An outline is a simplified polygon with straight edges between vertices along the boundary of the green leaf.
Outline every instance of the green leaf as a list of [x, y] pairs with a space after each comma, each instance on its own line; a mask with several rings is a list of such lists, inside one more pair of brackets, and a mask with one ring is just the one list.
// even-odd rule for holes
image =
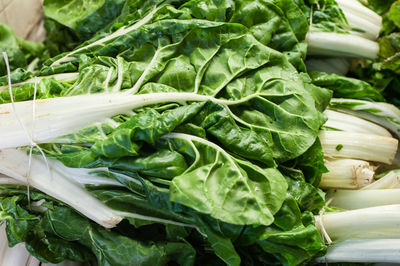
[[280, 173], [274, 169], [263, 169], [249, 162], [234, 158], [221, 148], [212, 143], [193, 136], [176, 134], [166, 139], [162, 146], [171, 146], [178, 150], [186, 150], [191, 154], [195, 155], [193, 164], [183, 174], [176, 177], [172, 180], [170, 191], [171, 200], [190, 207], [200, 212], [208, 214], [227, 223], [238, 224], [259, 224], [270, 225], [274, 220], [273, 216], [280, 208], [287, 188], [286, 183]]
[[[43, 44], [30, 42], [21, 39], [16, 36], [11, 28], [4, 24], [0, 24], [0, 52], [6, 52], [8, 59], [11, 71], [20, 68], [26, 67], [29, 62], [33, 60], [33, 59], [42, 55], [44, 48]], [[6, 67], [4, 59], [1, 53], [0, 62], [0, 76], [6, 75]]]
[[[6, 192], [11, 195], [15, 193], [19, 195], [8, 198], [3, 193], [0, 203], [2, 218], [7, 220], [7, 233], [9, 239], [18, 239], [19, 243], [24, 240], [27, 244], [27, 249], [34, 255], [46, 262], [58, 263], [66, 259], [80, 261], [87, 261], [92, 259], [94, 254], [99, 265], [135, 265], [139, 263], [143, 265], [159, 265], [174, 261], [182, 265], [193, 265], [195, 257], [195, 250], [187, 242], [142, 241], [119, 234], [113, 231], [109, 231], [85, 218], [70, 208], [56, 202], [43, 213], [28, 212], [26, 191], [4, 187]], [[33, 197], [36, 201], [41, 198], [48, 200], [47, 196], [34, 192]]]
[[305, 40], [307, 32], [309, 31], [309, 23], [308, 16], [307, 7], [303, 1], [284, 0], [282, 1], [275, 1], [276, 4], [281, 8], [289, 22], [296, 36], [299, 41]]
[[329, 172], [328, 171], [324, 164], [324, 155], [321, 144], [318, 137], [314, 144], [302, 155], [296, 159], [296, 168], [300, 169], [303, 173], [307, 182], [311, 184], [316, 187], [318, 187], [323, 173]]
[[77, 0], [70, 1], [50, 0], [46, 0], [44, 3], [44, 15], [48, 18], [50, 18], [55, 21], [74, 30], [81, 40], [85, 40], [93, 36], [95, 33], [103, 28], [113, 21], [120, 13], [125, 1], [119, 0], [101, 0], [97, 1]]
[[[251, 259], [264, 261], [266, 258], [269, 263], [276, 261], [283, 265], [297, 265], [308, 262], [314, 257], [324, 255], [326, 248], [317, 229], [314, 224], [314, 219], [312, 214], [308, 212], [301, 213], [300, 209], [297, 202], [290, 193], [287, 193], [285, 202], [280, 210], [277, 214], [277, 218], [273, 225], [267, 227], [263, 226], [255, 227], [246, 227], [237, 242], [241, 246], [245, 246], [247, 251], [252, 255]], [[264, 251], [259, 254], [254, 254], [258, 246]], [[271, 255], [274, 257], [267, 257]]]
[[298, 265], [307, 261], [316, 256], [321, 256], [326, 251], [326, 247], [323, 243], [318, 231], [314, 225], [298, 226], [289, 231], [284, 231], [277, 229], [272, 229], [266, 230], [262, 237], [257, 243], [264, 251], [273, 254], [282, 264], [289, 265]]
[[381, 39], [379, 43], [380, 45], [380, 50], [379, 55], [382, 59], [380, 66], [381, 69], [387, 69], [392, 71], [399, 75], [400, 71], [400, 47], [398, 43], [399, 43], [400, 37], [400, 33], [392, 33], [392, 34], [385, 36]]
[[125, 128], [115, 131], [104, 140], [96, 142], [91, 148], [91, 149], [95, 154], [107, 157], [108, 158], [116, 158], [126, 156], [137, 156], [140, 148], [140, 144], [137, 144], [131, 141], [131, 136], [134, 130]]
[[390, 18], [394, 23], [397, 27], [400, 27], [400, 2], [398, 1], [397, 1], [393, 3], [390, 8], [389, 13]]
[[329, 74], [321, 72], [313, 72], [309, 73], [313, 83], [318, 86], [329, 89], [333, 91], [333, 96], [337, 98], [347, 98], [367, 100], [380, 101], [385, 101], [385, 100], [379, 91], [366, 82], [356, 79], [348, 77], [341, 76], [336, 74]]
[[314, 2], [309, 4], [307, 13], [309, 14], [309, 18], [312, 22], [312, 31], [325, 32], [348, 33], [350, 29], [346, 18], [336, 1], [332, 0], [325, 0], [321, 1], [308, 1], [310, 2]]
[[367, 7], [371, 9], [375, 12], [381, 15], [382, 15], [388, 11], [389, 10], [391, 6], [396, 0], [389, 0], [385, 1], [377, 0], [370, 0], [368, 1], [368, 5]]

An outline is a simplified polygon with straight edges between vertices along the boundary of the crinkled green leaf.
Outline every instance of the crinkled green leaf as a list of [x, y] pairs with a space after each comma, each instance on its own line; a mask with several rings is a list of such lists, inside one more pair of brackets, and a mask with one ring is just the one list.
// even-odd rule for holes
[[164, 146], [172, 146], [178, 150], [185, 150], [189, 153], [194, 155], [193, 164], [182, 174], [172, 180], [170, 191], [171, 200], [183, 204], [203, 213], [209, 214], [213, 217], [232, 224], [261, 224], [268, 225], [273, 222], [273, 215], [280, 209], [282, 202], [282, 198], [287, 188], [284, 179], [276, 169], [262, 169], [251, 163], [234, 158], [219, 147], [206, 141], [186, 135], [175, 135], [165, 140]]
[[103, 0], [97, 1], [77, 0], [71, 1], [49, 0], [44, 1], [44, 15], [48, 18], [50, 18], [56, 21], [62, 25], [66, 26], [74, 30], [81, 40], [85, 40], [93, 36], [98, 31], [105, 27], [117, 17], [120, 13], [125, 1], [121, 0]]
[[[33, 60], [33, 59], [42, 55], [44, 49], [43, 45], [39, 43], [35, 43], [27, 41], [21, 39], [16, 36], [11, 28], [4, 24], [0, 24], [0, 53], [5, 52], [6, 51], [11, 71], [18, 68], [22, 68], [26, 67], [29, 62]], [[6, 75], [6, 67], [4, 59], [1, 53], [0, 59], [0, 76]]]
[[382, 60], [382, 62], [380, 62], [380, 69], [387, 69], [392, 71], [399, 75], [400, 71], [400, 48], [399, 43], [400, 37], [400, 33], [392, 33], [392, 34], [385, 36], [381, 39], [379, 43], [380, 45], [380, 50], [379, 55]]
[[131, 141], [131, 136], [133, 133], [133, 129], [124, 128], [116, 131], [110, 134], [105, 140], [98, 141], [90, 148], [95, 154], [103, 156], [110, 158], [116, 158], [126, 156], [137, 156], [141, 145], [135, 143]]
[[309, 74], [313, 83], [318, 86], [329, 89], [333, 91], [333, 96], [337, 98], [349, 98], [366, 100], [381, 101], [385, 101], [385, 100], [379, 91], [366, 82], [356, 79], [338, 75], [336, 74], [329, 74], [321, 72], [313, 72]]
[[368, 3], [367, 7], [371, 9], [375, 12], [381, 15], [382, 15], [387, 12], [390, 9], [391, 5], [397, 0], [389, 0], [385, 1], [377, 0], [369, 0]]
[[305, 178], [306, 182], [312, 184], [313, 186], [318, 187], [321, 180], [322, 174], [328, 171], [324, 164], [324, 155], [321, 144], [318, 137], [314, 144], [302, 155], [295, 159], [295, 163], [294, 167], [302, 171]]
[[[83, 217], [72, 209], [57, 203], [43, 213], [32, 213], [26, 205], [27, 201], [25, 192], [13, 190], [20, 195], [8, 198], [1, 197], [1, 213], [7, 220], [7, 231], [9, 238], [27, 242], [27, 248], [31, 253], [45, 261], [56, 263], [65, 259], [86, 261], [92, 259], [94, 253], [100, 266], [101, 265], [134, 265], [138, 264], [145, 265], [159, 265], [174, 261], [182, 265], [193, 265], [196, 251], [186, 242], [162, 242], [142, 241], [119, 234], [113, 231], [109, 231]], [[43, 198], [48, 199], [43, 194], [39, 193], [34, 196], [35, 199]], [[8, 199], [14, 199], [11, 205], [7, 203]], [[23, 221], [26, 226], [19, 224]]]
[[313, 215], [309, 212], [301, 213], [296, 201], [289, 192], [281, 209], [277, 214], [278, 215], [274, 225], [267, 227], [246, 227], [238, 241], [241, 245], [246, 246], [248, 250], [253, 256], [252, 260], [264, 260], [265, 254], [253, 255], [254, 251], [258, 249], [255, 246], [261, 247], [264, 252], [274, 257], [268, 259], [269, 263], [273, 262], [284, 265], [297, 265], [306, 263], [316, 256], [321, 256], [327, 250], [317, 229], [314, 224], [314, 220]]
[[280, 263], [288, 265], [298, 265], [307, 261], [314, 257], [323, 255], [326, 250], [326, 247], [323, 243], [318, 231], [314, 225], [298, 226], [289, 231], [276, 230], [276, 229], [267, 230], [257, 244], [266, 252], [273, 254], [278, 259]]
[[395, 1], [391, 6], [389, 10], [389, 14], [390, 18], [394, 23], [397, 27], [400, 27], [400, 3], [399, 1]]

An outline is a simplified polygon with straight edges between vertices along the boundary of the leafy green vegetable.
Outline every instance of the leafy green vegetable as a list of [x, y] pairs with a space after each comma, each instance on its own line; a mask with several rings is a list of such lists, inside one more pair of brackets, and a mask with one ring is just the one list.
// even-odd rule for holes
[[390, 7], [396, 0], [381, 1], [379, 0], [369, 0], [368, 3], [368, 8], [369, 8], [373, 10], [377, 13], [381, 15], [382, 15], [388, 11]]
[[[120, 54], [127, 60], [130, 56], [129, 49], [123, 53], [121, 49], [125, 50], [130, 46], [134, 46], [134, 42], [140, 41], [137, 36], [145, 37], [139, 33], [142, 29], [149, 28], [150, 30], [147, 34], [147, 38], [151, 36], [151, 25], [159, 21], [176, 19], [178, 24], [171, 29], [176, 34], [174, 38], [178, 42], [184, 34], [186, 26], [182, 25], [187, 20], [191, 20], [191, 24], [198, 19], [206, 19], [209, 21], [240, 23], [248, 28], [256, 39], [266, 45], [283, 52], [288, 56], [289, 60], [297, 66], [301, 66], [305, 53], [305, 45], [300, 45], [287, 20], [280, 15], [282, 11], [271, 2], [267, 1], [236, 1], [238, 2], [229, 1], [222, 5], [218, 5], [212, 1], [200, 1], [205, 4], [199, 5], [199, 1], [190, 1], [177, 8], [168, 5], [168, 2], [157, 1], [145, 3], [138, 2], [126, 8], [128, 4], [122, 9], [121, 16], [115, 21], [122, 21], [114, 24], [114, 28], [108, 28], [114, 33], [103, 32], [93, 39], [88, 41], [79, 49], [62, 57], [56, 57], [56, 65], [72, 55], [97, 51], [103, 44], [107, 44], [108, 48], [97, 52], [102, 55], [115, 55], [115, 51], [112, 47], [117, 45]], [[167, 33], [159, 27], [157, 30], [161, 35], [166, 37], [170, 35], [171, 31]], [[164, 45], [172, 43], [164, 38]], [[121, 46], [121, 41], [124, 42], [128, 41], [131, 45], [127, 43]], [[258, 19], [256, 20], [249, 20], [250, 17]], [[132, 13], [127, 15], [127, 10]], [[147, 17], [142, 15], [147, 13]], [[136, 25], [142, 25], [138, 28]], [[265, 32], [269, 32], [266, 36]]]
[[[324, 195], [318, 187], [324, 168], [322, 148], [317, 133], [327, 118], [323, 114], [333, 93], [318, 86], [304, 71], [305, 41], [311, 8], [318, 4], [299, 1], [221, 1], [217, 0], [165, 1], [86, 1], [82, 0], [64, 1], [48, 0], [44, 2], [48, 28], [54, 29], [47, 42], [65, 40], [67, 44], [48, 48], [54, 52], [67, 51], [46, 61], [36, 74], [21, 70], [11, 73], [15, 104], [11, 106], [6, 77], [0, 78], [0, 117], [4, 122], [0, 127], [1, 170], [25, 183], [25, 171], [31, 173], [26, 182], [54, 197], [50, 197], [35, 190], [28, 196], [24, 187], [3, 187], [0, 194], [1, 217], [7, 221], [10, 243], [26, 242], [29, 251], [42, 260], [55, 263], [65, 259], [84, 261], [96, 259], [99, 265], [157, 265], [172, 264], [243, 265], [276, 262], [289, 265], [306, 263], [325, 251], [325, 246], [314, 224], [313, 216], [324, 206]], [[328, 0], [314, 15], [321, 30], [333, 30], [343, 18], [336, 4]], [[38, 145], [31, 160], [24, 152], [31, 143], [13, 114], [14, 106]], [[89, 204], [73, 200], [78, 195], [99, 205], [91, 209]], [[68, 184], [68, 199], [61, 188], [60, 184]], [[107, 210], [108, 220], [102, 220], [101, 210]], [[46, 175], [47, 164], [55, 180]], [[81, 39], [86, 41], [71, 50]], [[32, 121], [32, 105], [36, 109]], [[32, 170], [24, 162], [30, 160]], [[106, 230], [98, 224], [113, 228]]]
[[379, 55], [382, 59], [382, 61], [379, 66], [380, 69], [387, 69], [392, 71], [398, 74], [400, 73], [399, 62], [400, 53], [399, 52], [399, 45], [398, 45], [400, 37], [400, 33], [393, 33], [391, 34], [383, 37], [380, 41], [380, 51]]
[[[280, 161], [291, 159], [302, 153], [311, 146], [315, 139], [319, 128], [325, 119], [315, 108], [325, 108], [330, 96], [328, 91], [312, 87], [305, 81], [299, 79], [295, 69], [288, 63], [283, 55], [261, 44], [249, 34], [244, 33], [245, 28], [237, 24], [228, 24], [193, 20], [184, 24], [185, 27], [195, 27], [183, 39], [176, 43], [160, 47], [147, 60], [147, 64], [137, 61], [127, 62], [121, 58], [113, 59], [106, 57], [94, 58], [81, 67], [78, 79], [73, 85], [62, 91], [61, 95], [72, 95], [97, 92], [105, 87], [105, 90], [145, 93], [159, 92], [160, 88], [168, 92], [190, 92], [228, 100], [229, 109], [220, 110], [217, 116], [211, 116], [204, 123], [213, 122], [216, 118], [225, 120], [233, 119], [243, 125], [247, 135], [265, 131], [270, 132], [257, 138], [266, 151], [272, 149], [273, 157]], [[232, 147], [232, 141], [221, 134], [225, 127], [209, 127], [210, 133], [228, 147]], [[253, 155], [248, 155], [256, 159], [270, 164], [269, 159]], [[199, 35], [203, 36], [201, 44], [197, 42]], [[182, 67], [182, 71], [175, 73], [178, 66]], [[231, 64], [227, 65], [225, 60], [231, 60]], [[156, 28], [160, 30], [161, 21]], [[289, 130], [287, 124], [293, 125]], [[246, 152], [243, 148], [240, 153]]]
[[269, 227], [246, 227], [237, 242], [244, 246], [249, 253], [253, 255], [252, 260], [257, 260], [258, 256], [254, 255], [254, 251], [259, 247], [265, 252], [274, 256], [267, 262], [276, 261], [285, 265], [298, 265], [307, 261], [312, 257], [322, 255], [326, 251], [326, 247], [322, 242], [320, 235], [314, 226], [314, 220], [312, 214], [308, 212], [301, 213], [296, 201], [290, 193], [288, 193], [284, 204], [279, 213], [274, 225]]
[[44, 27], [46, 31], [46, 39], [44, 40], [44, 44], [49, 52], [50, 56], [55, 56], [63, 52], [66, 52], [72, 50], [81, 43], [73, 30], [67, 27], [62, 25], [55, 21], [47, 17], [44, 22]]
[[311, 31], [324, 32], [349, 33], [350, 28], [349, 28], [347, 20], [342, 10], [336, 2], [332, 0], [326, 0], [315, 3], [314, 1], [308, 1], [312, 3], [311, 5], [313, 9], [308, 11], [310, 16], [312, 20]]
[[334, 74], [328, 74], [321, 72], [311, 72], [310, 76], [312, 80], [315, 85], [329, 89], [333, 91], [333, 96], [337, 98], [348, 98], [365, 100], [380, 101], [385, 101], [385, 100], [379, 91], [366, 82], [356, 79], [338, 75]]
[[[0, 205], [2, 217], [6, 218], [9, 243], [12, 246], [20, 242], [25, 242], [29, 252], [45, 262], [57, 263], [66, 259], [76, 261], [86, 261], [96, 256], [100, 265], [124, 265], [128, 264], [159, 265], [172, 261], [176, 261], [181, 265], [192, 265], [195, 257], [195, 252], [191, 245], [185, 242], [145, 241], [136, 240], [120, 234], [115, 231], [108, 231], [69, 208], [50, 199], [42, 193], [32, 192], [30, 196], [32, 200], [46, 200], [41, 205], [47, 209], [40, 214], [29, 209], [25, 188], [15, 188], [2, 187], [2, 196]], [[8, 195], [13, 197], [4, 197]]]
[[390, 18], [397, 27], [400, 27], [400, 2], [398, 1], [396, 1], [390, 6], [389, 13]]
[[44, 3], [44, 14], [46, 17], [51, 19], [74, 30], [74, 31], [81, 40], [85, 40], [90, 38], [98, 31], [105, 27], [119, 15], [123, 6], [125, 1], [120, 0], [114, 1], [107, 0], [93, 1], [77, 0], [71, 1], [47, 0]]
[[398, 108], [391, 104], [380, 102], [372, 102], [360, 100], [350, 99], [332, 99], [330, 104], [334, 109], [338, 109], [342, 111], [371, 121], [377, 124], [381, 125], [389, 130], [398, 137], [400, 133], [399, 125], [400, 127], [400, 112]]
[[[19, 68], [23, 68], [27, 66], [34, 58], [41, 56], [44, 50], [44, 46], [39, 43], [35, 43], [20, 39], [14, 33], [11, 28], [4, 24], [0, 24], [0, 52], [6, 52], [8, 56], [11, 71]], [[0, 76], [6, 75], [6, 66], [4, 60], [0, 60]]]
[[282, 175], [276, 169], [262, 169], [248, 162], [239, 160], [232, 157], [222, 149], [212, 143], [196, 137], [175, 133], [166, 137], [168, 141], [164, 146], [174, 146], [179, 150], [186, 150], [191, 153], [197, 154], [193, 164], [182, 174], [173, 179], [170, 188], [170, 196], [171, 200], [191, 207], [200, 212], [208, 214], [220, 220], [233, 224], [258, 224], [269, 225], [274, 221], [273, 216], [280, 208], [282, 204], [282, 199], [287, 187]]
[[47, 33], [46, 39], [44, 42], [51, 56], [55, 56], [63, 52], [70, 51], [82, 42], [91, 38], [99, 31], [113, 23], [114, 20], [121, 15], [122, 9], [126, 5], [133, 1], [117, 0], [112, 1], [108, 0], [94, 1], [77, 0], [71, 1], [49, 0], [45, 0], [43, 4], [45, 21], [44, 26]]
[[352, 71], [352, 75], [358, 78], [369, 82], [373, 87], [382, 92], [383, 96], [390, 102], [398, 106], [400, 103], [398, 96], [399, 91], [398, 86], [400, 82], [398, 78], [398, 60], [399, 55], [398, 50], [398, 33], [399, 29], [397, 25], [399, 21], [399, 1], [389, 1], [369, 1], [368, 7], [369, 7], [383, 16], [383, 27], [380, 34], [381, 36], [379, 43], [380, 51], [376, 60], [363, 62], [355, 67]]
[[[296, 179], [303, 180], [317, 188], [321, 180], [322, 174], [328, 171], [324, 164], [324, 155], [322, 149], [321, 144], [318, 137], [315, 142], [307, 151], [297, 158], [293, 160], [289, 161], [285, 163], [285, 171], [291, 170], [289, 172], [291, 176], [296, 176], [295, 180]], [[311, 210], [315, 210], [321, 206], [317, 206]], [[302, 171], [294, 170], [298, 169]]]

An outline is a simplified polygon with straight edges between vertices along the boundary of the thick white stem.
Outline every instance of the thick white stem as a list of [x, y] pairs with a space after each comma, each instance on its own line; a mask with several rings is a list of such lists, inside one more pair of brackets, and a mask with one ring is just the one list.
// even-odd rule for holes
[[336, 0], [343, 12], [349, 24], [352, 28], [356, 28], [365, 31], [363, 32], [353, 32], [353, 34], [357, 34], [361, 36], [372, 40], [376, 40], [382, 27], [382, 18], [377, 14], [357, 1], [355, 0]]
[[382, 126], [389, 130], [399, 138], [400, 138], [400, 110], [394, 105], [382, 102], [373, 102], [361, 100], [351, 99], [331, 98], [331, 105], [335, 110], [357, 116]]
[[[20, 181], [13, 178], [4, 176], [5, 175], [0, 174], [0, 185], [25, 185], [28, 183]], [[1, 191], [0, 193], [1, 195]]]
[[400, 175], [399, 170], [392, 170], [384, 176], [372, 183], [362, 188], [363, 190], [376, 189], [389, 189], [400, 188]]
[[326, 127], [348, 132], [361, 133], [381, 136], [392, 137], [391, 133], [383, 127], [376, 124], [363, 119], [359, 118], [355, 116], [331, 110], [326, 110], [324, 113], [328, 118], [327, 122], [323, 125]]
[[327, 213], [322, 216], [316, 216], [316, 226], [321, 232], [322, 225], [332, 240], [337, 240], [355, 238], [400, 238], [400, 205], [386, 205], [384, 206], [373, 207], [334, 213]]
[[381, 27], [382, 25], [382, 17], [370, 9], [366, 7], [356, 0], [336, 0], [337, 3], [344, 13], [351, 13], [358, 17], [362, 18], [369, 21], [374, 24]]
[[368, 162], [360, 160], [348, 159], [342, 159], [330, 160], [325, 160], [325, 165], [329, 172], [322, 175], [322, 179], [319, 186], [322, 188], [350, 188], [355, 189], [363, 187], [369, 184], [373, 181], [374, 175], [374, 169]]
[[377, 57], [379, 50], [379, 46], [376, 42], [357, 36], [349, 34], [342, 34], [326, 32], [308, 32], [306, 38], [308, 46], [308, 55], [314, 55], [327, 56], [344, 57], [361, 58], [374, 59]]
[[81, 186], [65, 177], [65, 173], [59, 169], [51, 169], [52, 164], [54, 159], [48, 159], [51, 174], [50, 176], [45, 162], [39, 157], [33, 154], [32, 158], [30, 174], [28, 165], [29, 157], [25, 151], [13, 149], [8, 149], [4, 150], [0, 150], [0, 172], [25, 183], [29, 175], [29, 184], [47, 194], [69, 205], [73, 208], [99, 224], [107, 228], [113, 227], [123, 219], [115, 214], [114, 211], [94, 197]]
[[2, 266], [15, 265], [26, 265], [27, 262], [30, 256], [30, 255], [26, 249], [24, 243], [20, 243], [11, 248], [7, 247], [6, 246], [6, 251], [3, 256], [1, 262], [2, 262], [0, 265]]
[[333, 190], [329, 192], [327, 197], [332, 199], [330, 206], [332, 206], [348, 210], [351, 210], [365, 208], [379, 206], [395, 204], [400, 204], [400, 189], [376, 189], [372, 190], [371, 189], [367, 190]]
[[[129, 95], [118, 93], [106, 93], [104, 94], [85, 95], [66, 97], [52, 98], [36, 100], [36, 115], [32, 118], [32, 101], [16, 102], [15, 107], [18, 116], [26, 128], [32, 129], [30, 135], [34, 136], [34, 142], [39, 143], [48, 142], [55, 138], [68, 134], [96, 122], [103, 121], [115, 115], [131, 112], [132, 109], [159, 103], [173, 102], [200, 101], [212, 100], [222, 102], [209, 96], [205, 96], [192, 93], [155, 93], [149, 94]], [[0, 149], [19, 147], [30, 145], [31, 143], [19, 121], [15, 117], [12, 104], [2, 104], [0, 107]]]
[[362, 160], [380, 162], [388, 164], [391, 164], [397, 152], [398, 140], [393, 138], [366, 134], [337, 131], [321, 131], [319, 136], [323, 149], [325, 157], [348, 158], [360, 159]]
[[351, 33], [370, 40], [375, 40], [378, 38], [380, 30], [381, 30], [381, 26], [374, 24], [367, 20], [363, 18], [356, 16], [352, 13], [346, 10], [342, 10], [348, 22], [352, 28], [358, 29], [363, 31], [364, 32], [356, 31], [351, 31]]
[[398, 265], [400, 262], [400, 239], [351, 239], [336, 243], [328, 248], [326, 255], [315, 260], [320, 263], [354, 262], [355, 263], [395, 263]]

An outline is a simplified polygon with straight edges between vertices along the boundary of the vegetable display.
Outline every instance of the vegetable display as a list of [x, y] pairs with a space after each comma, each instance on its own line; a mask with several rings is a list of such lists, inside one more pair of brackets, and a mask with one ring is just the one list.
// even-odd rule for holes
[[[44, 263], [77, 262], [95, 262], [99, 265], [296, 265], [326, 261], [368, 261], [356, 254], [339, 256], [333, 251], [369, 238], [379, 242], [389, 238], [398, 238], [397, 211], [398, 197], [389, 197], [397, 191], [399, 159], [397, 148], [400, 135], [400, 111], [393, 105], [384, 102], [386, 94], [366, 79], [343, 76], [350, 67], [349, 58], [360, 60], [380, 60], [379, 36], [382, 25], [381, 17], [357, 1], [229, 0], [162, 0], [74, 1], [44, 0], [45, 26], [49, 33], [43, 44], [30, 43], [17, 38], [7, 26], [3, 26], [6, 38], [0, 38], [0, 186], [0, 213], [10, 247], [24, 245], [29, 253]], [[385, 211], [390, 225], [384, 233], [379, 232], [380, 211]], [[363, 226], [351, 232], [355, 216]], [[397, 250], [388, 247], [384, 254], [391, 254]], [[377, 254], [370, 262], [383, 261]]]

